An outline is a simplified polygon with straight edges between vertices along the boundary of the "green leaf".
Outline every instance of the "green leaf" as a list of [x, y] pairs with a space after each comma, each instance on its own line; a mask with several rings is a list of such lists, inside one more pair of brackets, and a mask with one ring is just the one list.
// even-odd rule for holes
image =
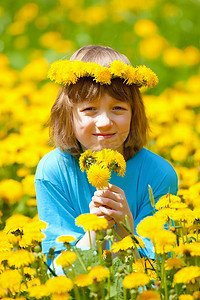
[[155, 203], [152, 189], [150, 185], [148, 185], [148, 188], [150, 200], [152, 206], [154, 209]]

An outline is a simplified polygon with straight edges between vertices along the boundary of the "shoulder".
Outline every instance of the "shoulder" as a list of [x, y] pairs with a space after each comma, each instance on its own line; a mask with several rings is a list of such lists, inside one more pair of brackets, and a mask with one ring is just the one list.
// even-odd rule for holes
[[142, 167], [149, 170], [149, 171], [160, 170], [161, 173], [164, 172], [168, 171], [174, 173], [175, 173], [175, 171], [173, 167], [169, 161], [145, 148], [144, 148], [140, 150], [136, 155], [137, 160], [140, 160]]
[[66, 152], [62, 152], [59, 148], [56, 148], [48, 153], [39, 161], [36, 172], [35, 177], [36, 181], [37, 179], [50, 180], [54, 178], [60, 177], [60, 175], [65, 173], [67, 168], [75, 169], [74, 168], [75, 163], [76, 165], [76, 161], [73, 156]]
[[134, 169], [138, 172], [139, 176], [145, 181], [154, 181], [156, 182], [164, 180], [168, 182], [173, 182], [177, 185], [178, 180], [177, 175], [171, 163], [162, 157], [150, 151], [145, 148], [143, 148], [132, 158], [128, 162], [128, 167], [130, 171]]
[[178, 178], [176, 173], [171, 163], [162, 157], [144, 148], [138, 152], [131, 160], [137, 159], [137, 169], [134, 169], [134, 163], [132, 166], [132, 172], [137, 172], [138, 179], [137, 183], [138, 185], [138, 189], [143, 197], [147, 197], [145, 196], [148, 195], [148, 186], [150, 185], [153, 191], [154, 195], [156, 199], [166, 194], [170, 191], [171, 194], [176, 194], [178, 189]]
[[172, 193], [177, 193], [178, 187], [178, 178], [174, 168], [173, 167], [170, 162], [165, 159], [162, 157], [146, 149], [144, 149], [143, 153], [144, 157], [143, 162], [143, 179], [144, 177], [148, 178], [149, 182], [148, 184], [150, 184], [156, 191], [155, 186], [159, 187], [159, 189], [168, 189], [164, 192], [166, 193], [169, 191], [169, 187]]

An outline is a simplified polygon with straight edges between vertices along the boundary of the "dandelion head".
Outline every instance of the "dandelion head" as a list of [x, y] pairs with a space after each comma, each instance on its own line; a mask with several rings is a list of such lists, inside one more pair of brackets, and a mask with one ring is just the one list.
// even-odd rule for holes
[[179, 269], [183, 267], [184, 266], [184, 262], [182, 258], [176, 257], [172, 257], [168, 259], [165, 264], [165, 268], [166, 270]]
[[76, 260], [77, 256], [75, 252], [69, 251], [65, 251], [63, 252], [57, 257], [55, 261], [58, 267], [60, 264], [63, 267], [68, 267], [73, 264], [74, 261]]
[[151, 290], [147, 290], [141, 293], [137, 296], [136, 300], [161, 300], [160, 295], [155, 291]]
[[73, 288], [73, 281], [65, 276], [56, 276], [58, 277], [54, 277], [48, 280], [45, 284], [48, 289], [49, 292], [51, 293], [55, 293], [62, 294], [69, 291]]
[[123, 287], [127, 289], [139, 288], [137, 287], [141, 286], [144, 286], [149, 283], [150, 280], [148, 276], [142, 272], [143, 273], [138, 272], [134, 272], [126, 276], [123, 280]]
[[77, 239], [72, 236], [60, 236], [57, 238], [57, 242], [62, 243], [68, 243], [66, 244], [73, 242], [77, 240]]
[[80, 168], [83, 173], [86, 170], [88, 170], [90, 166], [96, 162], [95, 152], [90, 149], [89, 149], [87, 150], [80, 155], [79, 162]]
[[110, 277], [110, 273], [108, 269], [102, 266], [96, 266], [94, 267], [90, 270], [89, 275], [94, 281], [94, 279], [98, 282], [102, 281], [107, 278]]
[[79, 274], [81, 275], [77, 275], [74, 279], [74, 283], [79, 287], [85, 287], [91, 285], [93, 283], [93, 279], [90, 275], [89, 277], [89, 274]]
[[191, 283], [195, 283], [196, 279], [198, 279], [200, 276], [200, 268], [197, 266], [188, 266], [190, 267], [185, 267], [181, 269], [177, 272], [175, 273], [174, 278], [174, 282], [175, 284], [182, 283], [187, 284]]
[[99, 217], [93, 214], [87, 213], [88, 214], [83, 214], [77, 217], [76, 220], [76, 225], [79, 226], [83, 227], [83, 228], [85, 232], [89, 230], [93, 230], [95, 231], [107, 229], [108, 225], [108, 221], [104, 218]]
[[111, 176], [111, 172], [106, 168], [103, 167], [99, 165], [92, 165], [87, 172], [87, 175], [89, 183], [90, 183], [98, 189], [101, 189], [108, 186], [109, 184], [109, 180]]

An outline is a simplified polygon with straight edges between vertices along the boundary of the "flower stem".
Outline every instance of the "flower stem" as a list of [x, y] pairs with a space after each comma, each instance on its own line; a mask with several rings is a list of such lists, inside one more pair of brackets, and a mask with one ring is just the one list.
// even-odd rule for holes
[[[111, 258], [113, 262], [113, 254], [111, 250], [112, 244], [110, 238], [109, 240], [109, 246], [111, 254]], [[113, 270], [113, 263], [110, 267], [110, 271], [111, 277], [112, 279], [114, 275]]]
[[28, 288], [27, 282], [25, 276], [24, 272], [24, 268], [22, 265], [21, 268], [22, 276], [25, 286]]
[[92, 247], [91, 234], [89, 230], [88, 232], [90, 245], [90, 248], [92, 248]]
[[110, 275], [108, 278], [108, 299], [110, 299], [110, 283], [111, 285]]
[[161, 282], [163, 282], [163, 285], [165, 293], [165, 298], [163, 298], [167, 300], [169, 299], [168, 296], [167, 281], [165, 267], [165, 253], [161, 255]]
[[97, 230], [96, 234], [96, 238], [98, 250], [98, 253], [100, 264], [101, 265], [103, 266], [102, 253], [102, 245], [99, 239], [99, 233]]
[[124, 300], [127, 300], [127, 291], [124, 287]]

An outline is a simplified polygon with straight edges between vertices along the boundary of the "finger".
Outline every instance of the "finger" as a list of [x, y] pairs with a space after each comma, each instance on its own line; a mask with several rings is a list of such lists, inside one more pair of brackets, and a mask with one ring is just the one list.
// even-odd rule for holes
[[115, 201], [120, 202], [125, 200], [125, 195], [123, 190], [121, 189], [119, 189], [117, 193], [117, 191], [115, 191], [108, 189], [101, 189], [103, 190], [99, 190], [95, 191], [94, 196], [99, 197], [109, 198]]
[[106, 218], [108, 221], [112, 220], [112, 217], [110, 217], [106, 215], [103, 214], [99, 207], [100, 206], [96, 206], [91, 203], [89, 204], [90, 208], [90, 213], [93, 214], [97, 215], [97, 216]]
[[120, 192], [124, 193], [124, 191], [122, 189], [115, 185], [109, 183], [108, 187], [104, 188], [114, 192], [118, 193], [122, 193]]
[[120, 202], [118, 202], [109, 198], [100, 197], [96, 196], [93, 196], [92, 199], [93, 203], [97, 206], [100, 207], [98, 206], [103, 206], [116, 210], [121, 210], [122, 208], [122, 203]]
[[123, 213], [121, 211], [115, 210], [109, 208], [103, 207], [105, 206], [100, 206], [99, 209], [103, 214], [114, 219], [116, 222], [116, 220], [118, 221], [122, 219], [123, 219]]

